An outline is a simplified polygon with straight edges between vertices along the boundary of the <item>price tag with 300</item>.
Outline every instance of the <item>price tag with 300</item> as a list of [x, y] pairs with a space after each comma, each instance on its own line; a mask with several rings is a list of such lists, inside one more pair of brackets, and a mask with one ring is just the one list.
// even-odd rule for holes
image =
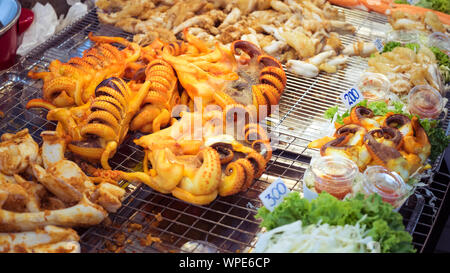
[[347, 108], [349, 109], [351, 108], [363, 100], [364, 100], [364, 98], [361, 92], [355, 87], [353, 87], [340, 94], [341, 99]]
[[259, 197], [263, 204], [268, 210], [273, 211], [274, 208], [283, 201], [284, 198], [290, 191], [284, 183], [282, 179], [278, 178], [278, 179], [271, 183], [271, 185], [262, 192], [259, 196]]

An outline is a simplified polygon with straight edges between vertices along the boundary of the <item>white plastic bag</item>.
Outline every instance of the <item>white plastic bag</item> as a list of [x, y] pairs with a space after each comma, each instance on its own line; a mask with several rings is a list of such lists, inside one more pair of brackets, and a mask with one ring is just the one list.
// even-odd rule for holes
[[71, 6], [66, 16], [61, 16], [60, 20], [51, 4], [47, 3], [45, 6], [39, 3], [38, 3], [31, 9], [34, 13], [34, 22], [24, 34], [23, 40], [16, 53], [21, 56], [25, 55], [34, 48], [51, 37], [55, 33], [61, 30], [68, 25], [81, 17], [87, 13], [88, 9], [87, 5], [82, 3], [78, 0], [67, 0], [67, 3]]
[[51, 4], [47, 3], [45, 6], [39, 3], [35, 3], [37, 4], [31, 9], [34, 13], [34, 21], [27, 31], [24, 34], [23, 40], [17, 51], [17, 54], [22, 56], [29, 52], [29, 51], [49, 38], [55, 31], [58, 21], [57, 15]]
[[88, 11], [88, 9], [87, 5], [82, 3], [77, 0], [67, 0], [67, 3], [71, 6], [66, 16], [65, 17], [60, 19], [61, 21], [57, 27], [56, 32], [60, 31], [62, 29], [81, 17], [85, 15]]

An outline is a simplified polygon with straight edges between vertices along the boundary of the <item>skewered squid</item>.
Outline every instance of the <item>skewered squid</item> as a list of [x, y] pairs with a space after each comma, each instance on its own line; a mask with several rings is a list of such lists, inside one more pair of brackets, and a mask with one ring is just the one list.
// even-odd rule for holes
[[425, 131], [421, 126], [417, 117], [410, 118], [404, 115], [389, 113], [384, 116], [375, 116], [372, 110], [362, 106], [358, 106], [351, 109], [350, 116], [344, 118], [344, 125], [338, 128], [335, 133], [333, 138], [326, 137], [322, 139], [315, 140], [308, 145], [309, 148], [320, 148], [320, 152], [321, 156], [332, 155], [338, 155], [346, 157], [354, 161], [362, 172], [368, 165], [380, 165], [392, 171], [396, 172], [406, 181], [415, 173], [422, 168], [430, 154], [431, 146]]
[[[132, 119], [139, 110], [145, 98], [147, 97], [151, 83], [147, 78], [138, 91], [131, 91], [128, 85], [121, 79], [113, 77], [105, 80], [96, 87], [95, 94], [95, 98], [85, 104], [78, 107], [66, 108], [59, 108], [49, 105], [46, 106], [49, 111], [46, 119], [58, 121], [57, 132], [62, 136], [68, 136], [68, 148], [75, 154], [89, 160], [100, 161], [104, 169], [110, 169], [108, 161], [115, 153], [118, 146], [122, 143], [126, 136]], [[149, 71], [152, 71], [152, 67], [150, 67]]]
[[[27, 74], [30, 78], [43, 80], [43, 99], [37, 99], [31, 100], [26, 107], [40, 107], [41, 104], [51, 104], [57, 107], [80, 106], [84, 104], [94, 95], [97, 85], [105, 79], [113, 76], [120, 77], [124, 74], [128, 64], [137, 61], [140, 56], [141, 49], [138, 45], [120, 37], [115, 37], [93, 36], [91, 32], [88, 37], [96, 44], [91, 48], [84, 52], [82, 57], [76, 57], [72, 58], [66, 63], [56, 60], [52, 61], [49, 66], [49, 72], [38, 72], [33, 69]], [[126, 47], [121, 51], [110, 43], [118, 43]]]
[[[232, 109], [224, 116], [223, 111], [215, 110], [203, 115], [198, 112], [193, 113], [185, 112], [180, 113], [182, 117], [171, 126], [158, 132], [138, 138], [135, 143], [143, 147], [146, 155], [143, 164], [143, 171], [130, 173], [119, 171], [92, 170], [93, 175], [144, 183], [159, 192], [172, 195], [187, 202], [202, 205], [210, 204], [218, 195], [223, 196], [232, 195], [248, 189], [253, 180], [261, 176], [271, 155], [271, 149], [268, 137], [263, 129], [257, 124], [248, 123], [241, 127], [244, 140], [247, 144], [239, 142], [232, 134], [224, 133], [224, 118], [233, 119], [233, 113]], [[244, 111], [243, 106], [235, 106]]]
[[141, 108], [131, 122], [130, 129], [134, 131], [138, 130], [144, 133], [158, 132], [163, 127], [167, 126], [171, 120], [171, 114], [173, 107], [180, 103], [180, 98], [178, 90], [178, 80], [171, 66], [163, 60], [159, 59], [156, 59], [149, 63], [146, 69], [148, 71], [146, 74], [151, 83], [148, 94], [143, 101]]
[[[256, 111], [262, 106], [277, 105], [286, 84], [286, 75], [280, 63], [273, 57], [263, 54], [262, 50], [250, 42], [239, 40], [232, 43], [230, 51], [217, 43], [212, 51], [201, 41], [188, 33], [186, 28], [184, 32], [188, 43], [173, 43], [163, 49], [162, 58], [174, 67], [178, 76], [180, 83], [194, 102], [201, 97], [201, 104], [195, 107], [200, 107], [214, 103], [224, 108], [228, 105], [240, 104], [246, 106], [253, 106]], [[240, 54], [242, 50], [246, 55], [236, 59], [235, 55]], [[187, 51], [193, 47], [198, 51], [193, 50]]]

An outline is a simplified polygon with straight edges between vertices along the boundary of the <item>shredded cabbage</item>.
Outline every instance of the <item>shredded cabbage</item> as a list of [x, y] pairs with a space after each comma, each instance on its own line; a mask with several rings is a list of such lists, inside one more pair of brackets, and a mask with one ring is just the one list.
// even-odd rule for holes
[[302, 222], [299, 220], [289, 224], [281, 226], [261, 234], [253, 252], [260, 253], [380, 253], [380, 244], [373, 240], [371, 236], [366, 236], [365, 228], [360, 227], [358, 222], [356, 225], [334, 226], [327, 224], [315, 224], [302, 227]]

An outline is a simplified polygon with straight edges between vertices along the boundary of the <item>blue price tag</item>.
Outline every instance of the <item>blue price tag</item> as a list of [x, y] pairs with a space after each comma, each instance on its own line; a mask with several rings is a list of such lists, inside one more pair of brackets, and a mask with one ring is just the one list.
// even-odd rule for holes
[[381, 39], [378, 38], [373, 41], [373, 42], [375, 46], [379, 52], [383, 52], [382, 51], [384, 47], [383, 43]]
[[284, 183], [282, 179], [279, 178], [276, 180], [267, 188], [259, 195], [259, 197], [263, 204], [268, 210], [273, 211], [274, 208], [283, 201], [284, 198], [290, 191]]
[[362, 94], [358, 89], [357, 87], [353, 87], [340, 94], [341, 99], [347, 108], [349, 109], [351, 108], [363, 100], [364, 100], [364, 98]]

